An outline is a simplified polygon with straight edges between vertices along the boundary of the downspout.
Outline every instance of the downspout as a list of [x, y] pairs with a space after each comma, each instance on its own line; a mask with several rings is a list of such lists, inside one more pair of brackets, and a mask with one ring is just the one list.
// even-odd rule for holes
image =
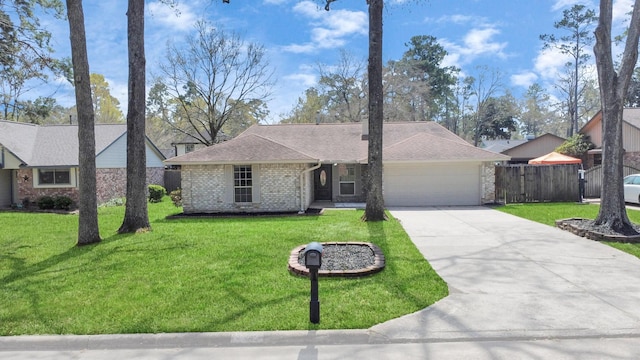
[[318, 159], [318, 164], [302, 171], [300, 174], [300, 191], [301, 189], [300, 198], [300, 209], [299, 214], [301, 214], [305, 212], [304, 203], [305, 198], [304, 185], [304, 175], [321, 167], [322, 163]]

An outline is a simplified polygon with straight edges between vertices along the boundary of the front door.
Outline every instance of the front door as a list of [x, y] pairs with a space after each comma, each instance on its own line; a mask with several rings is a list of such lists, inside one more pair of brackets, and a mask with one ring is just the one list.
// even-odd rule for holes
[[314, 197], [316, 201], [332, 201], [332, 164], [324, 165], [314, 171]]

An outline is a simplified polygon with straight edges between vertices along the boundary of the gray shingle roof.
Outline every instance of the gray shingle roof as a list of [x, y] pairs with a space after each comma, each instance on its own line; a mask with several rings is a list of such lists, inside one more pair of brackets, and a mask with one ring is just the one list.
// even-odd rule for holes
[[[27, 166], [34, 167], [61, 166], [78, 166], [78, 125], [49, 125], [41, 126], [30, 124], [6, 121], [0, 121], [0, 143], [24, 162]], [[126, 134], [126, 124], [99, 124], [95, 126], [96, 146], [96, 156], [120, 137]]]
[[640, 128], [640, 108], [625, 108], [623, 111], [623, 120], [639, 128]]
[[[368, 142], [362, 139], [362, 123], [340, 123], [338, 124], [300, 124], [254, 125], [232, 140], [167, 160], [168, 164], [178, 164], [250, 162], [305, 162], [320, 161], [326, 163], [367, 163]], [[477, 148], [473, 146], [435, 122], [390, 122], [383, 125], [383, 161], [443, 161], [466, 160], [497, 161], [508, 160], [508, 156]]]

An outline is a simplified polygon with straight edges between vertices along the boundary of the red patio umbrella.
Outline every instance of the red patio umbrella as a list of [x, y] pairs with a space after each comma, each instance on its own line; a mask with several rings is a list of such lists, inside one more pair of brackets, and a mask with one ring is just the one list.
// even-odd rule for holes
[[581, 159], [576, 158], [565, 155], [555, 152], [551, 152], [551, 153], [544, 155], [534, 159], [528, 161], [528, 164], [581, 164]]

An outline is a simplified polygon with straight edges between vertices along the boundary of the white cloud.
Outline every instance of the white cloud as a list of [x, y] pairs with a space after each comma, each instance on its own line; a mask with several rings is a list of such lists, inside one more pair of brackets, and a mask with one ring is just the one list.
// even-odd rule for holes
[[440, 44], [446, 49], [448, 53], [447, 57], [443, 61], [443, 65], [448, 66], [454, 65], [459, 67], [465, 64], [471, 63], [475, 59], [481, 56], [489, 55], [501, 58], [508, 57], [504, 51], [507, 46], [507, 42], [498, 42], [493, 39], [500, 34], [500, 30], [495, 27], [489, 25], [485, 25], [481, 27], [472, 29], [462, 38], [462, 44], [455, 43], [447, 39], [440, 39]]
[[535, 83], [538, 78], [538, 74], [537, 76], [534, 72], [529, 71], [521, 73], [512, 75], [510, 79], [512, 84], [516, 86], [519, 86], [527, 88], [534, 83]]
[[615, 0], [613, 6], [613, 23], [621, 22], [626, 20], [628, 23], [629, 17], [628, 13], [632, 11], [634, 1], [630, 0]]
[[571, 60], [569, 55], [561, 53], [559, 49], [552, 48], [541, 50], [534, 61], [534, 69], [543, 79], [556, 79], [563, 70], [566, 63]]
[[183, 31], [188, 31], [193, 29], [193, 26], [196, 22], [198, 18], [197, 14], [193, 12], [192, 8], [190, 7], [188, 3], [182, 2], [176, 4], [175, 8], [160, 2], [152, 2], [147, 5], [148, 13], [151, 19], [174, 30]]
[[315, 75], [306, 73], [295, 73], [297, 74], [292, 74], [284, 76], [283, 79], [287, 86], [291, 86], [302, 87], [306, 89], [315, 86], [317, 83], [317, 78]]
[[564, 8], [570, 7], [574, 5], [581, 4], [586, 6], [590, 8], [594, 8], [594, 4], [590, 1], [586, 0], [556, 0], [552, 7], [552, 11], [557, 11]]
[[440, 23], [449, 23], [460, 24], [465, 25], [463, 24], [478, 23], [484, 23], [485, 19], [480, 17], [468, 15], [456, 14], [448, 15], [440, 17], [436, 21]]
[[303, 1], [296, 4], [293, 8], [294, 12], [311, 20], [310, 41], [303, 44], [293, 44], [283, 47], [285, 51], [297, 53], [310, 53], [322, 49], [327, 49], [343, 47], [345, 46], [350, 36], [359, 35], [366, 35], [368, 30], [368, 18], [366, 12], [339, 9], [327, 12], [323, 9], [319, 8], [317, 4], [310, 1]]

